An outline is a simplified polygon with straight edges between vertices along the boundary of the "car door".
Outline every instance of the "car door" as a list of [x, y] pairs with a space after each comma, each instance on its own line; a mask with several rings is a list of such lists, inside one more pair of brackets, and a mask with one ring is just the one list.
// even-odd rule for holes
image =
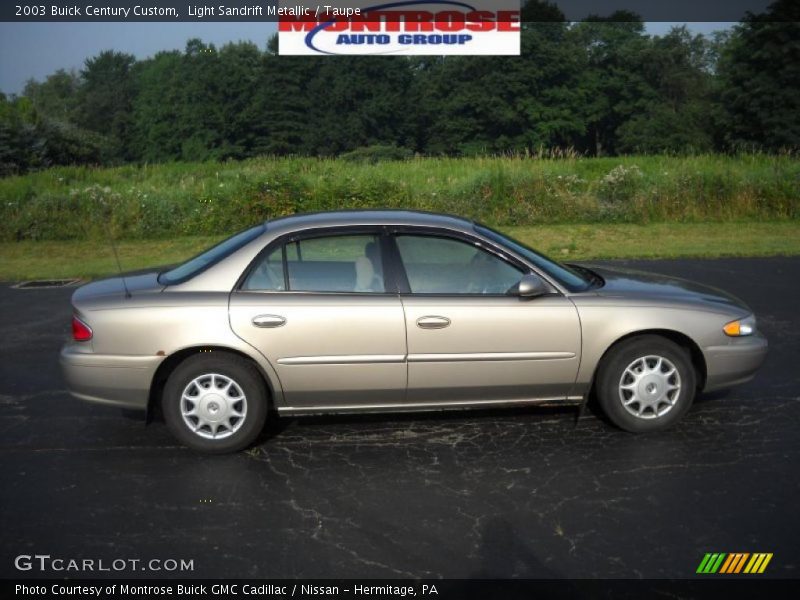
[[260, 351], [270, 362], [277, 373], [284, 393], [284, 406], [279, 408], [311, 412], [315, 409], [355, 408], [373, 405], [395, 404], [403, 401], [407, 384], [405, 330], [402, 306], [392, 283], [386, 282], [383, 251], [386, 240], [380, 230], [339, 229], [290, 237], [270, 245], [258, 259], [238, 290], [231, 294], [230, 307], [231, 326], [236, 334]]
[[400, 262], [406, 281], [400, 282], [407, 330], [408, 387], [407, 402], [485, 403], [542, 399], [564, 399], [575, 380], [580, 357], [580, 326], [577, 310], [569, 299], [558, 293], [532, 298], [522, 298], [508, 294], [527, 270], [521, 263], [515, 263], [476, 238], [412, 230], [395, 232], [393, 236], [395, 259]]

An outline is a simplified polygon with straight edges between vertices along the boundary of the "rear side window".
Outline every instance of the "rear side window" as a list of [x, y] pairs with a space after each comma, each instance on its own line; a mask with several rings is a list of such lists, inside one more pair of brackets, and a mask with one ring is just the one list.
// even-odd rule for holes
[[385, 289], [379, 236], [364, 234], [316, 237], [293, 241], [272, 251], [257, 264], [243, 285], [244, 290], [276, 291], [345, 292], [384, 293]]
[[172, 285], [184, 282], [229, 256], [256, 238], [264, 232], [266, 226], [262, 224], [241, 232], [221, 242], [208, 250], [173, 269], [159, 274], [158, 281], [163, 285]]

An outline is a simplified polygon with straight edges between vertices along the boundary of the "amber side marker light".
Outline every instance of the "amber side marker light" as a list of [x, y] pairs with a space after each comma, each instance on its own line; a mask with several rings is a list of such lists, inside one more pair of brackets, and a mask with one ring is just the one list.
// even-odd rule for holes
[[72, 333], [74, 341], [87, 341], [92, 339], [93, 332], [90, 327], [77, 317], [73, 315], [72, 322]]

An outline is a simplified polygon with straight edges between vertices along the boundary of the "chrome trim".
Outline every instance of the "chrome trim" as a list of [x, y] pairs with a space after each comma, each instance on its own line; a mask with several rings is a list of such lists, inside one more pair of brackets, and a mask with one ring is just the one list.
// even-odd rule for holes
[[457, 353], [419, 354], [410, 354], [407, 358], [408, 362], [461, 362], [484, 361], [559, 360], [575, 358], [576, 354], [571, 352], [499, 352], [495, 353]]
[[305, 414], [314, 414], [344, 412], [380, 411], [387, 412], [410, 410], [415, 410], [480, 407], [485, 407], [508, 405], [525, 405], [555, 402], [568, 404], [581, 401], [583, 397], [575, 396], [556, 396], [549, 397], [522, 399], [484, 400], [468, 401], [444, 401], [380, 404], [370, 404], [324, 405], [293, 407], [294, 406], [277, 407], [278, 413]]
[[283, 365], [307, 365], [362, 364], [395, 363], [401, 363], [405, 361], [406, 355], [335, 355], [333, 356], [306, 356], [278, 358], [277, 363]]

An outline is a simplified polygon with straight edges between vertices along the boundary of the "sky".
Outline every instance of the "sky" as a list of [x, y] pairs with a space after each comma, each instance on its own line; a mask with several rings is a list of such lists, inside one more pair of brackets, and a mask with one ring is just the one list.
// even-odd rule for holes
[[[28, 79], [42, 80], [60, 68], [80, 70], [85, 60], [108, 49], [132, 54], [141, 60], [163, 50], [183, 49], [187, 40], [195, 37], [219, 47], [229, 42], [252, 41], [260, 48], [265, 48], [268, 39], [276, 30], [276, 24], [267, 22], [247, 22], [237, 23], [215, 22], [147, 23], [115, 22], [33, 23], [17, 23], [1, 22], [0, 27], [0, 92], [19, 95]], [[730, 23], [695, 23], [686, 23], [693, 32], [705, 34], [730, 27]], [[647, 31], [654, 35], [662, 35], [677, 23], [656, 22], [647, 24]]]

